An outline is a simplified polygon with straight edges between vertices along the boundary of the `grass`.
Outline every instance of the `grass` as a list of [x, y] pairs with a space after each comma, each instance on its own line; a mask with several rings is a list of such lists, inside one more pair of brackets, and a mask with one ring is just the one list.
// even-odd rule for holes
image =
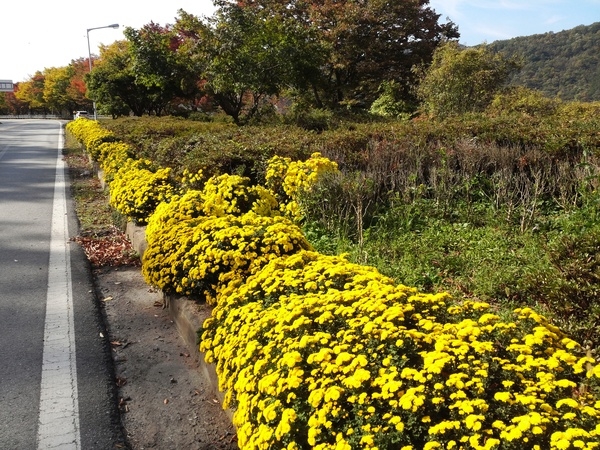
[[65, 161], [68, 167], [71, 181], [71, 191], [74, 201], [80, 228], [79, 234], [89, 236], [105, 234], [114, 224], [114, 213], [108, 202], [108, 193], [102, 187], [99, 179], [94, 172], [94, 167], [80, 145], [72, 136], [67, 133], [63, 153]]
[[520, 306], [533, 307], [552, 320], [575, 339], [589, 348], [596, 348], [600, 343], [600, 238], [600, 224], [596, 219], [600, 203], [591, 201], [597, 194], [591, 194], [588, 207], [572, 211], [559, 211], [540, 217], [537, 226], [521, 231], [518, 225], [507, 223], [502, 213], [492, 214], [483, 212], [476, 223], [469, 221], [466, 215], [458, 214], [451, 217], [441, 217], [428, 202], [413, 203], [411, 213], [419, 219], [407, 220], [405, 208], [401, 207], [385, 211], [379, 221], [366, 229], [360, 246], [356, 238], [343, 232], [318, 231], [320, 226], [313, 224], [307, 226], [309, 239], [321, 251], [327, 253], [347, 253], [353, 262], [371, 265], [400, 283], [415, 287], [424, 292], [448, 292], [456, 298], [468, 298], [489, 302], [500, 312], [506, 312]]

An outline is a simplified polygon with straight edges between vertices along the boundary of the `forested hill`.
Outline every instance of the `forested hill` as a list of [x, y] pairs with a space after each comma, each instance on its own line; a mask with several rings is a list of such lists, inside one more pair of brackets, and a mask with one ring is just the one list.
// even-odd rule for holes
[[600, 21], [588, 26], [579, 26], [572, 29], [554, 33], [547, 33], [515, 38], [508, 40], [496, 41], [488, 45], [494, 50], [504, 52], [509, 55], [518, 54], [524, 58], [524, 67], [513, 79], [513, 84], [522, 85], [530, 88], [539, 90], [551, 97], [558, 97], [564, 100], [593, 101], [600, 101]]

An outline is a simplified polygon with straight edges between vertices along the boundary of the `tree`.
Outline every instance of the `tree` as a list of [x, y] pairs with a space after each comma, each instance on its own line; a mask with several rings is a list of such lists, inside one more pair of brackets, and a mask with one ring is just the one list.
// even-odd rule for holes
[[55, 67], [45, 69], [44, 74], [45, 80], [43, 88], [43, 99], [47, 107], [60, 113], [69, 112], [76, 106], [68, 94], [68, 89], [70, 85], [72, 72], [70, 66], [57, 68]]
[[43, 97], [45, 78], [43, 74], [38, 70], [30, 79], [24, 82], [20, 83], [18, 89], [15, 93], [16, 98], [20, 101], [26, 103], [29, 110], [42, 109], [45, 113], [46, 109], [46, 104]]
[[494, 97], [508, 81], [510, 77], [520, 66], [520, 60], [515, 57], [507, 57], [500, 53], [495, 53], [485, 46], [474, 48], [462, 48], [455, 42], [447, 42], [435, 51], [433, 61], [429, 67], [420, 70], [421, 81], [417, 89], [418, 96], [422, 101], [422, 107], [425, 112], [434, 116], [444, 116], [469, 112], [483, 111], [492, 101]]
[[146, 25], [139, 30], [127, 28], [125, 34], [130, 44], [129, 51], [131, 55], [132, 67], [136, 77], [135, 83], [146, 88], [152, 103], [151, 109], [158, 115], [162, 114], [170, 103], [175, 99], [179, 99], [185, 103], [194, 101], [200, 93], [201, 79], [201, 68], [197, 59], [193, 57], [190, 46], [196, 41], [201, 41], [204, 34], [205, 25], [197, 18], [180, 10], [177, 24], [162, 26], [152, 23]]
[[321, 63], [323, 52], [321, 46], [311, 35], [310, 31], [287, 19], [261, 14], [256, 11], [233, 4], [225, 4], [215, 15], [212, 39], [206, 47], [206, 77], [209, 88], [222, 109], [238, 123], [246, 122], [255, 115], [262, 102], [269, 97], [279, 95], [283, 89], [291, 87], [307, 87], [312, 74], [316, 74]]
[[28, 109], [28, 104], [18, 99], [15, 94], [20, 88], [21, 83], [16, 83], [14, 92], [3, 92], [3, 107], [6, 114], [20, 115], [26, 113]]
[[321, 69], [321, 78], [313, 80], [316, 106], [356, 105], [368, 107], [377, 96], [378, 89], [382, 82], [393, 80], [402, 88], [403, 96], [408, 100], [415, 78], [412, 66], [430, 63], [434, 51], [440, 43], [460, 36], [453, 22], [439, 24], [439, 15], [428, 6], [429, 0], [407, 0], [401, 1], [379, 0], [250, 0], [215, 0], [217, 5], [236, 3], [244, 8], [259, 10], [261, 14], [285, 18], [315, 32], [328, 52], [326, 60]]
[[379, 88], [380, 93], [379, 97], [372, 103], [369, 112], [374, 115], [391, 118], [410, 117], [410, 115], [413, 111], [411, 106], [402, 99], [401, 91], [394, 81], [384, 81]]
[[70, 73], [71, 75], [69, 85], [67, 88], [67, 94], [74, 106], [71, 110], [89, 110], [92, 106], [92, 101], [87, 96], [87, 88], [85, 80], [86, 75], [89, 73], [89, 63], [87, 58], [80, 58], [71, 61], [70, 68]]
[[146, 88], [151, 110], [157, 115], [161, 115], [166, 106], [173, 98], [179, 94], [179, 76], [174, 54], [176, 39], [173, 35], [168, 25], [164, 27], [152, 22], [139, 29], [126, 28], [124, 33], [129, 43], [129, 51], [131, 56], [132, 72], [135, 76], [135, 82], [138, 86]]
[[132, 57], [129, 51], [130, 43], [124, 39], [107, 46], [100, 46], [100, 57], [93, 70], [86, 78], [89, 96], [95, 100], [99, 109], [104, 112], [116, 116], [127, 114], [130, 110], [137, 116], [141, 116], [150, 109], [152, 102], [146, 87], [137, 84], [132, 61]]
[[10, 113], [9, 107], [8, 104], [6, 97], [7, 92], [0, 92], [0, 114], [5, 115]]

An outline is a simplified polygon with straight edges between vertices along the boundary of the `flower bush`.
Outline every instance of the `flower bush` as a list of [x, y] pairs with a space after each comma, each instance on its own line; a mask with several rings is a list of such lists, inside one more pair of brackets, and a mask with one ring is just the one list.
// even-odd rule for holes
[[250, 211], [253, 211], [262, 216], [271, 216], [276, 214], [278, 204], [276, 199], [272, 192], [260, 185], [251, 185], [250, 178], [237, 175], [224, 174], [219, 176], [211, 177], [203, 187], [204, 199], [203, 211], [206, 216], [212, 216], [219, 217], [227, 214], [240, 215]]
[[175, 189], [170, 178], [170, 168], [156, 169], [150, 161], [129, 159], [124, 164], [114, 175], [113, 180], [109, 183], [110, 193], [110, 204], [122, 214], [140, 225], [145, 225], [148, 219], [160, 202], [168, 200], [174, 193]]
[[302, 209], [302, 196], [307, 195], [324, 174], [337, 171], [337, 164], [329, 159], [324, 157], [319, 153], [313, 153], [310, 158], [305, 161], [293, 161], [289, 158], [276, 156], [270, 159], [268, 165], [265, 177], [266, 179], [266, 186], [277, 195], [281, 210], [286, 216], [297, 222], [301, 221], [304, 215]]
[[[169, 201], [160, 203], [149, 219], [146, 231], [146, 237], [149, 247], [144, 255], [143, 272], [147, 282], [168, 292], [175, 292], [205, 296], [205, 289], [190, 289], [187, 285], [190, 281], [188, 269], [183, 267], [182, 261], [186, 260], [195, 242], [192, 238], [203, 240], [201, 233], [194, 235], [197, 227], [204, 223], [206, 219], [235, 215], [240, 216], [252, 211], [260, 216], [270, 216], [277, 215], [277, 203], [272, 193], [261, 186], [252, 186], [248, 178], [235, 175], [221, 175], [210, 178], [204, 185], [202, 190], [189, 189], [182, 194], [172, 196]], [[196, 177], [184, 173], [182, 185], [193, 183]], [[203, 284], [203, 280], [192, 281]], [[202, 218], [204, 220], [192, 220]]]
[[88, 154], [96, 161], [98, 161], [99, 155], [99, 146], [106, 142], [113, 142], [117, 140], [116, 136], [112, 132], [101, 127], [98, 122], [86, 119], [80, 119], [69, 122], [66, 126], [67, 130], [80, 142], [83, 144]]
[[135, 152], [131, 146], [122, 142], [104, 142], [98, 146], [98, 160], [100, 164], [100, 168], [104, 171], [104, 178], [106, 182], [111, 182], [118, 170], [126, 164], [128, 160], [135, 158]]
[[432, 449], [436, 448], [493, 449], [537, 449], [598, 448], [600, 439], [600, 371], [575, 343], [530, 308], [517, 309], [511, 317], [500, 318], [487, 303], [469, 301], [455, 302], [447, 294], [425, 295], [405, 286], [395, 285], [376, 271], [346, 262], [342, 258], [304, 252], [273, 261], [236, 288], [224, 292], [210, 319], [205, 322], [200, 346], [209, 362], [216, 362], [221, 388], [226, 390], [226, 404], [233, 407], [240, 449]]
[[175, 292], [198, 298], [204, 298], [210, 304], [215, 304], [217, 293], [233, 281], [240, 282], [272, 260], [310, 247], [300, 229], [286, 218], [261, 216], [251, 211], [240, 216], [229, 215], [201, 217], [180, 222], [171, 228], [162, 228], [153, 233], [143, 259], [143, 274], [148, 282], [168, 292]]
[[150, 216], [148, 222], [145, 232], [147, 241], [150, 242], [154, 241], [155, 237], [164, 230], [168, 230], [187, 221], [203, 216], [204, 196], [203, 192], [199, 190], [191, 189], [182, 194], [175, 194], [166, 202], [161, 202]]

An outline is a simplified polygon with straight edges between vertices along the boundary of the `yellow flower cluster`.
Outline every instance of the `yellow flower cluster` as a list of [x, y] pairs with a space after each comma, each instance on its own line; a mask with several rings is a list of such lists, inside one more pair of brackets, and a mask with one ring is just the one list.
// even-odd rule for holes
[[302, 220], [304, 216], [302, 209], [302, 198], [307, 195], [316, 184], [325, 174], [334, 172], [338, 170], [337, 163], [334, 162], [324, 157], [319, 153], [313, 153], [310, 158], [305, 161], [293, 161], [289, 158], [274, 156], [269, 162], [266, 173], [266, 186], [277, 195], [282, 212], [293, 221], [298, 222]]
[[112, 206], [125, 216], [141, 225], [146, 224], [149, 217], [160, 203], [168, 200], [175, 194], [175, 189], [170, 179], [170, 168], [155, 169], [150, 161], [128, 159], [115, 174], [109, 185], [110, 191], [110, 202]]
[[191, 189], [180, 195], [176, 194], [171, 197], [168, 202], [161, 202], [156, 208], [153, 214], [150, 215], [145, 232], [147, 241], [152, 242], [162, 231], [171, 229], [181, 223], [203, 216], [204, 196], [203, 191]]
[[99, 147], [102, 143], [109, 142], [113, 142], [117, 140], [113, 133], [101, 127], [98, 122], [90, 120], [82, 120], [70, 121], [65, 128], [85, 147], [86, 151], [94, 160], [98, 161], [99, 157]]
[[104, 178], [107, 183], [110, 183], [113, 179], [117, 171], [129, 160], [134, 158], [135, 154], [133, 148], [128, 144], [121, 142], [106, 142], [98, 145], [98, 159], [101, 168], [104, 172]]
[[169, 169], [156, 168], [151, 162], [132, 159], [135, 155], [132, 147], [125, 143], [118, 141], [113, 133], [101, 127], [98, 122], [90, 120], [76, 120], [67, 123], [67, 130], [85, 146], [87, 152], [100, 166], [104, 170], [105, 180], [109, 186], [111, 198], [111, 205], [123, 215], [139, 224], [145, 224], [149, 216], [159, 203], [170, 198], [175, 192]]
[[241, 449], [396, 449], [451, 448], [460, 449], [535, 449], [600, 448], [600, 371], [575, 343], [531, 309], [516, 309], [513, 317], [502, 320], [487, 303], [453, 301], [447, 294], [425, 295], [382, 276], [374, 269], [349, 263], [343, 258], [303, 252], [272, 261], [242, 284], [223, 291], [211, 318], [205, 321], [200, 349], [205, 351], [207, 361], [216, 363], [221, 389], [226, 391], [226, 404], [235, 408], [234, 417]]
[[218, 292], [232, 282], [240, 283], [272, 259], [310, 248], [301, 230], [286, 218], [261, 216], [251, 211], [241, 215], [204, 216], [179, 222], [170, 228], [161, 228], [154, 231], [148, 242], [148, 247], [144, 255], [142, 268], [144, 276], [149, 283], [169, 292], [175, 292], [196, 297], [205, 298], [208, 303], [214, 303]]
[[273, 194], [263, 187], [251, 185], [248, 178], [235, 175], [222, 175], [213, 177], [206, 182], [202, 190], [188, 190], [185, 194], [173, 196], [169, 202], [161, 203], [149, 219], [146, 234], [148, 245], [143, 261], [143, 272], [147, 282], [168, 292], [176, 292], [188, 295], [204, 297], [211, 303], [217, 291], [233, 280], [241, 280], [271, 259], [309, 247], [300, 229], [287, 219], [278, 216], [278, 205]]
[[211, 177], [204, 186], [204, 199], [203, 211], [206, 216], [214, 216], [218, 217], [229, 214], [238, 215], [251, 211], [251, 210], [262, 216], [271, 216], [276, 215], [278, 203], [273, 193], [267, 189], [261, 186], [253, 186], [249, 178], [236, 175], [232, 175], [224, 174], [219, 176]]

